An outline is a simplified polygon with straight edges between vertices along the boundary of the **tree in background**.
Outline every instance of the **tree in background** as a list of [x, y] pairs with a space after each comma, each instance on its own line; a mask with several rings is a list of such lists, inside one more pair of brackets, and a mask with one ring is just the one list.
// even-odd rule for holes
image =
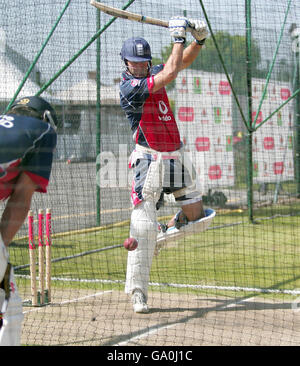
[[[215, 38], [219, 48], [227, 70], [231, 78], [236, 93], [240, 95], [247, 95], [246, 69], [246, 41], [245, 36], [237, 35], [231, 35], [227, 32], [220, 31], [215, 33]], [[199, 56], [190, 67], [191, 69], [218, 73], [224, 73], [224, 69], [212, 38], [210, 36], [205, 43], [205, 49], [199, 55]], [[256, 41], [252, 39], [252, 76], [258, 78], [266, 78], [267, 70], [258, 67], [261, 63], [261, 54], [260, 49]], [[157, 64], [162, 62], [166, 62], [171, 52], [173, 44], [164, 47], [161, 52], [161, 59], [157, 58], [153, 58], [153, 63]], [[282, 79], [288, 80], [290, 76], [285, 67], [285, 73], [281, 72], [278, 76]], [[176, 83], [169, 84], [167, 89], [172, 89]], [[280, 60], [280, 65], [286, 65], [286, 60]]]

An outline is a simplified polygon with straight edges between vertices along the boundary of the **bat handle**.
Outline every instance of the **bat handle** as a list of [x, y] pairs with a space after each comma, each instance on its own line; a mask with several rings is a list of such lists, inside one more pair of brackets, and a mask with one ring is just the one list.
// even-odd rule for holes
[[193, 26], [189, 21], [189, 23], [186, 30], [188, 32], [192, 32], [195, 28], [194, 24]]

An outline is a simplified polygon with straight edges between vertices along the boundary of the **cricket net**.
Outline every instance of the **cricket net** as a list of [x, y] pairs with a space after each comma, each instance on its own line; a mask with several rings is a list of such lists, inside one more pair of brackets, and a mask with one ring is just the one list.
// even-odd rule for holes
[[[128, 168], [128, 158], [134, 146], [128, 121], [120, 107], [119, 94], [120, 74], [125, 69], [119, 54], [123, 41], [133, 36], [142, 36], [150, 42], [154, 64], [164, 63], [169, 57], [172, 47], [168, 29], [112, 17], [97, 10], [86, 1], [72, 0], [34, 1], [0, 0], [2, 12], [0, 23], [0, 96], [1, 114], [15, 98], [28, 95], [40, 95], [53, 104], [59, 116], [58, 140], [48, 194], [35, 194], [32, 202], [34, 241], [38, 248], [38, 211], [51, 209], [51, 300], [43, 304], [32, 305], [27, 221], [10, 246], [10, 258], [15, 270], [19, 291], [24, 302], [22, 345], [146, 345], [150, 346], [253, 345], [299, 345], [300, 253], [300, 110], [299, 1], [183, 0], [178, 3], [171, 0], [122, 1], [118, 0], [104, 0], [106, 5], [165, 20], [178, 14], [193, 19], [203, 19], [208, 23], [209, 36], [196, 61], [178, 75], [177, 80], [166, 87], [183, 141], [195, 167], [204, 204], [216, 211], [216, 217], [207, 231], [176, 240], [153, 259], [149, 291], [150, 314], [133, 314], [130, 298], [124, 292], [127, 254], [121, 243], [129, 236], [131, 173]], [[157, 212], [160, 220], [165, 221], [180, 209], [173, 199], [166, 196], [164, 206]], [[36, 273], [37, 286], [40, 278], [37, 264]]]

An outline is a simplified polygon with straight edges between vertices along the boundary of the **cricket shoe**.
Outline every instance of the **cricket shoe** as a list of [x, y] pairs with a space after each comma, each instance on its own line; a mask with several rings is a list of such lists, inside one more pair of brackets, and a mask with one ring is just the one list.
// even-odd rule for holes
[[135, 313], [148, 313], [149, 311], [148, 305], [147, 305], [146, 301], [146, 297], [140, 289], [135, 289], [132, 296], [133, 309]]
[[161, 249], [166, 248], [169, 243], [173, 244], [177, 241], [182, 238], [193, 234], [197, 234], [206, 230], [207, 230], [216, 214], [216, 213], [213, 209], [207, 208], [209, 209], [205, 209], [205, 217], [202, 218], [195, 221], [191, 221], [186, 223], [181, 224], [179, 228], [174, 226], [170, 227], [165, 231], [161, 230], [158, 233], [157, 237], [157, 241], [154, 253], [156, 256], [160, 251]]
[[166, 232], [168, 228], [167, 224], [159, 223], [158, 224], [158, 230], [159, 234], [160, 232], [164, 233]]

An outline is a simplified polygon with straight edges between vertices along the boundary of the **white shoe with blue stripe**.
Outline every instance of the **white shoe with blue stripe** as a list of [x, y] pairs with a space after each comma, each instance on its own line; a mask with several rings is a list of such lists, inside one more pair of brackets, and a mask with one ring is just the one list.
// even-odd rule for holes
[[207, 230], [216, 214], [214, 210], [208, 207], [205, 211], [205, 217], [195, 221], [192, 221], [178, 229], [174, 226], [170, 227], [165, 231], [161, 230], [158, 234], [157, 238], [157, 242], [155, 250], [155, 255], [157, 255], [162, 248], [164, 246], [168, 243], [187, 235], [200, 233], [201, 232]]

